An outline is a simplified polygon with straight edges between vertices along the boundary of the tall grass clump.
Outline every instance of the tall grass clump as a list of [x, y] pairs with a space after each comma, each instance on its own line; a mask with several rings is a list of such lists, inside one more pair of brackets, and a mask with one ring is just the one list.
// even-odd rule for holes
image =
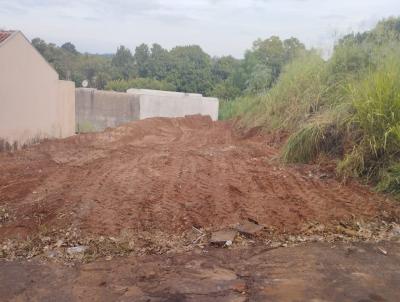
[[228, 100], [224, 100], [220, 101], [219, 115], [219, 119], [223, 120], [246, 116], [251, 116], [251, 112], [256, 108], [262, 107], [263, 96], [252, 96], [246, 95], [238, 98], [233, 101]]
[[[398, 179], [398, 167], [400, 160], [400, 53], [396, 53], [389, 56], [383, 57], [380, 66], [375, 70], [370, 71], [358, 82], [353, 83], [349, 85], [348, 94], [354, 109], [354, 113], [352, 117], [349, 121], [349, 127], [352, 131], [350, 135], [354, 142], [353, 149], [347, 154], [339, 166], [339, 171], [346, 176], [361, 176], [378, 183], [378, 189], [385, 191], [393, 191]], [[397, 190], [400, 194], [400, 186], [397, 185]]]
[[383, 192], [388, 193], [393, 195], [397, 198], [400, 199], [400, 162], [399, 164], [398, 162], [391, 165], [382, 172], [381, 175], [380, 180], [377, 186], [377, 190]]
[[283, 150], [282, 157], [285, 162], [308, 162], [314, 159], [320, 152], [324, 145], [324, 141], [326, 138], [325, 131], [326, 133], [326, 127], [330, 124], [310, 123], [303, 127], [298, 131], [293, 134], [288, 140]]
[[400, 18], [392, 18], [380, 22], [375, 29], [368, 32], [347, 35], [338, 42], [330, 59], [325, 61], [317, 54], [311, 51], [295, 59], [286, 66], [275, 85], [268, 91], [262, 95], [242, 97], [225, 107], [229, 117], [240, 117], [241, 124], [247, 127], [263, 127], [266, 131], [283, 130], [291, 134], [282, 148], [282, 160], [287, 163], [309, 163], [322, 153], [333, 156], [338, 162], [337, 173], [345, 178], [358, 177], [376, 185], [377, 190], [395, 195], [400, 198]]
[[[253, 102], [246, 99], [239, 101], [247, 103], [247, 110], [243, 113], [242, 120], [245, 125], [250, 127], [261, 126], [270, 130], [282, 130], [291, 131], [296, 129], [324, 106], [326, 100], [325, 95], [327, 90], [324, 84], [325, 70], [325, 63], [318, 54], [311, 52], [296, 59], [286, 67], [275, 86], [267, 93], [261, 96], [257, 96]], [[250, 108], [249, 104], [253, 105]]]
[[293, 130], [315, 113], [324, 105], [326, 90], [324, 83], [325, 79], [325, 63], [321, 57], [315, 52], [310, 52], [299, 57], [286, 66], [277, 83], [266, 93], [259, 95], [247, 95], [222, 105], [221, 110], [221, 118], [241, 117], [241, 124], [246, 127], [261, 127], [271, 130]]

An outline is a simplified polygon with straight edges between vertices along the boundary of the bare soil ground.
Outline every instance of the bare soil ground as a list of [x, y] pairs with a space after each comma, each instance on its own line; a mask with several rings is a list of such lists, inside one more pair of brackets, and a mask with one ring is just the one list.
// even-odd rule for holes
[[[17, 152], [0, 154], [0, 258], [14, 261], [0, 264], [1, 276], [6, 279], [1, 282], [0, 294], [6, 293], [11, 279], [16, 282], [8, 298], [23, 299], [31, 296], [43, 301], [56, 292], [65, 293], [65, 300], [111, 301], [137, 291], [140, 298], [128, 301], [248, 301], [267, 301], [262, 297], [276, 297], [287, 292], [287, 300], [275, 298], [269, 301], [313, 301], [296, 297], [300, 290], [308, 291], [307, 278], [313, 278], [316, 287], [321, 287], [317, 301], [342, 301], [347, 289], [358, 282], [347, 284], [341, 276], [343, 294], [331, 292], [328, 300], [323, 298], [324, 291], [336, 275], [345, 274], [346, 266], [335, 268], [334, 261], [344, 261], [344, 256], [317, 244], [293, 249], [264, 250], [282, 246], [290, 246], [302, 242], [375, 241], [397, 238], [400, 234], [398, 226], [400, 210], [396, 202], [355, 182], [342, 183], [335, 177], [334, 164], [283, 166], [278, 161], [279, 146], [275, 146], [275, 138], [252, 131], [244, 135], [235, 133], [229, 122], [212, 122], [209, 118], [194, 116], [174, 119], [156, 118], [135, 122], [100, 133], [78, 135], [64, 140], [50, 140]], [[265, 228], [254, 236], [238, 236], [232, 246], [206, 254], [211, 232], [234, 227], [239, 223], [251, 220]], [[370, 269], [377, 270], [372, 276], [360, 275], [364, 283], [353, 290], [367, 288], [383, 274], [388, 288], [384, 295], [373, 292], [362, 301], [392, 301], [391, 282], [399, 281], [399, 274], [384, 274], [394, 260], [378, 260], [373, 257]], [[245, 288], [255, 288], [257, 270], [248, 269], [260, 266], [264, 287], [243, 295], [235, 293], [230, 286], [238, 280], [246, 281]], [[299, 268], [310, 261], [312, 265], [293, 280], [289, 277], [290, 263]], [[149, 261], [156, 266], [149, 277], [144, 276], [144, 287], [132, 287], [148, 270], [144, 262]], [[102, 278], [109, 274], [118, 281], [112, 291]], [[182, 285], [185, 290], [178, 290], [172, 281], [181, 274], [186, 274]], [[283, 280], [295, 294], [289, 294], [288, 287], [275, 288], [274, 278]], [[197, 279], [204, 281], [208, 290], [194, 289]], [[68, 253], [70, 247], [85, 247], [84, 253]], [[357, 274], [366, 260], [348, 271]], [[384, 254], [375, 245], [369, 248], [373, 253]], [[398, 244], [390, 243], [396, 255], [398, 261]], [[75, 268], [58, 267], [61, 264], [77, 264]], [[198, 268], [192, 274], [185, 262]], [[46, 276], [55, 282], [38, 281]], [[34, 258], [33, 263], [15, 261]], [[219, 283], [227, 281], [229, 291]], [[92, 261], [92, 266], [78, 263]], [[271, 255], [275, 255], [272, 262], [267, 261]], [[50, 259], [51, 264], [39, 264]], [[384, 283], [376, 287], [383, 291]], [[322, 289], [322, 280], [328, 282]], [[275, 278], [267, 275], [276, 272]]]
[[3, 301], [94, 301], [177, 302], [240, 302], [251, 301], [292, 302], [304, 301], [309, 302], [378, 302], [399, 301], [400, 291], [400, 245], [392, 243], [380, 244], [389, 253], [383, 256], [374, 244], [328, 244], [315, 243], [296, 247], [271, 249], [263, 247], [229, 250], [213, 248], [181, 254], [118, 258], [110, 261], [99, 261], [68, 267], [53, 263], [29, 262], [0, 262], [0, 293]]
[[278, 150], [268, 145], [268, 137], [256, 136], [245, 139], [233, 136], [229, 123], [215, 122], [203, 116], [177, 119], [156, 118], [132, 123], [103, 133], [79, 135], [65, 140], [52, 140], [17, 153], [0, 155], [0, 204], [8, 209], [14, 217], [0, 229], [0, 239], [29, 235], [37, 231], [41, 225], [56, 228], [77, 227], [85, 233], [105, 235], [118, 235], [122, 230], [131, 229], [149, 232], [160, 231], [170, 234], [179, 234], [193, 226], [208, 228], [220, 228], [232, 225], [243, 219], [251, 218], [259, 223], [279, 232], [299, 232], [308, 222], [318, 222], [328, 227], [349, 219], [373, 220], [382, 217], [395, 218], [397, 209], [392, 202], [362, 186], [355, 183], [344, 185], [325, 172], [313, 166], [281, 167], [274, 159], [278, 154]]

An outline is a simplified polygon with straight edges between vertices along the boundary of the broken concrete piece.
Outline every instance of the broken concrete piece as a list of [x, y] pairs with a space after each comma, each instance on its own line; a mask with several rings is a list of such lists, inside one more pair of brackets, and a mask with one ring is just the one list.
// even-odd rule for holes
[[82, 254], [86, 251], [88, 247], [86, 246], [76, 246], [74, 247], [70, 247], [67, 249], [67, 253], [71, 255]]
[[388, 253], [386, 250], [380, 247], [377, 248], [379, 252], [380, 252], [384, 255], [386, 256]]
[[391, 231], [390, 230], [389, 236], [396, 239], [400, 239], [400, 227], [399, 225], [395, 225], [395, 227], [394, 225]]
[[237, 226], [236, 229], [241, 233], [248, 235], [253, 235], [263, 230], [264, 228], [263, 226], [249, 221], [245, 221]]
[[237, 232], [236, 230], [226, 229], [227, 230], [222, 230], [215, 232], [212, 233], [211, 241], [210, 242], [214, 244], [225, 244], [228, 242], [233, 243], [234, 240], [237, 234]]

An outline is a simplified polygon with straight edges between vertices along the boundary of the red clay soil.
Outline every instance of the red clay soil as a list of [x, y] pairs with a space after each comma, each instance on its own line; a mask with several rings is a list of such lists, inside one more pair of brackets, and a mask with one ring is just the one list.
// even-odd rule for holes
[[396, 243], [382, 243], [378, 245], [389, 253], [384, 256], [373, 243], [350, 245], [339, 244], [335, 245], [314, 243], [295, 247], [272, 249], [258, 246], [248, 249], [209, 249], [206, 253], [196, 250], [189, 253], [116, 258], [109, 261], [102, 260], [74, 266], [64, 266], [50, 262], [46, 263], [37, 260], [18, 262], [0, 261], [0, 293], [1, 301], [27, 301], [32, 302], [55, 301], [59, 302], [86, 301], [107, 302], [111, 301], [130, 302], [303, 302], [399, 302], [400, 264], [400, 245]]
[[383, 196], [371, 192], [367, 187], [354, 183], [343, 185], [331, 173], [322, 172], [315, 166], [304, 166], [282, 167], [276, 159], [279, 150], [268, 145], [268, 137], [256, 134], [245, 138], [234, 135], [230, 122], [213, 122], [207, 117], [194, 116], [174, 119], [157, 118], [134, 122], [102, 133], [77, 135], [64, 140], [50, 140], [15, 153], [4, 153], [0, 155], [0, 207], [6, 208], [12, 216], [0, 229], [0, 240], [13, 237], [31, 235], [44, 227], [59, 228], [76, 227], [86, 234], [105, 235], [116, 235], [125, 230], [178, 234], [195, 226], [210, 229], [219, 229], [249, 218], [277, 232], [299, 232], [306, 223], [317, 222], [328, 227], [350, 219], [369, 221], [399, 217], [394, 203]]

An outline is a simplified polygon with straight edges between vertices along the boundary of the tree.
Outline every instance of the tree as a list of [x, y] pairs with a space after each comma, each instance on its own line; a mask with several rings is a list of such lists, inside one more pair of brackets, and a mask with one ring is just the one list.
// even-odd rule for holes
[[292, 37], [289, 39], [287, 39], [283, 41], [284, 50], [285, 54], [284, 60], [285, 64], [289, 63], [291, 61], [299, 55], [305, 52], [306, 48], [304, 44], [300, 42], [297, 38]]
[[252, 51], [248, 52], [245, 60], [249, 62], [251, 70], [252, 71], [259, 65], [263, 65], [270, 68], [273, 80], [275, 81], [278, 77], [281, 71], [285, 58], [285, 51], [283, 43], [278, 36], [273, 36], [265, 40], [257, 39], [253, 44]]
[[35, 38], [31, 40], [33, 46], [44, 56], [47, 49], [47, 43], [43, 40], [39, 38]]
[[274, 79], [273, 78], [273, 72], [270, 68], [270, 67], [263, 65], [256, 65], [248, 80], [246, 82], [246, 92], [251, 94], [260, 93], [264, 93], [271, 88]]
[[109, 90], [124, 92], [131, 88], [147, 89], [162, 90], [171, 91], [175, 91], [176, 87], [172, 84], [165, 81], [161, 81], [153, 79], [145, 78], [134, 78], [136, 79], [131, 79], [127, 81], [125, 80], [119, 80], [109, 81], [107, 84], [106, 89]]
[[158, 44], [153, 44], [151, 49], [150, 52], [151, 52], [150, 57], [148, 63], [148, 75], [152, 78], [154, 78], [158, 80], [162, 80], [166, 78], [169, 70], [170, 68], [170, 58], [168, 50], [167, 50], [163, 48]]
[[195, 92], [207, 95], [211, 92], [213, 86], [211, 69], [212, 65], [210, 56], [203, 51], [199, 46], [195, 45], [191, 46], [174, 47], [170, 52], [171, 68], [167, 77], [167, 81], [171, 82], [177, 87], [178, 91], [189, 92]]
[[259, 39], [254, 42], [252, 49], [247, 51], [242, 65], [246, 86], [246, 92], [251, 93], [265, 92], [274, 85], [281, 73], [283, 66], [287, 64], [306, 50], [305, 46], [298, 39], [294, 38], [287, 39], [283, 41], [278, 36], [273, 36], [265, 40]]
[[240, 65], [240, 61], [231, 56], [225, 56], [220, 58], [216, 58], [213, 65], [212, 72], [214, 76], [217, 80], [223, 80], [221, 81], [228, 79], [235, 71]]
[[[270, 88], [276, 81], [284, 65], [288, 63], [305, 50], [305, 46], [296, 38], [292, 38], [282, 41], [274, 36], [264, 40], [259, 39], [253, 43], [253, 47], [245, 53], [245, 59], [236, 59], [231, 56], [212, 58], [197, 45], [175, 47], [170, 51], [155, 43], [150, 48], [147, 44], [142, 44], [136, 47], [134, 55], [126, 46], [119, 46], [115, 55], [97, 55], [78, 52], [74, 44], [67, 42], [60, 47], [52, 43], [48, 44], [38, 37], [32, 40], [33, 45], [59, 73], [60, 79], [73, 80], [78, 88], [84, 80], [88, 80], [90, 87], [104, 89], [110, 81], [119, 89], [125, 84], [149, 87], [174, 89], [178, 91], [200, 93], [207, 95], [215, 95], [225, 99], [231, 99], [246, 93], [252, 94], [262, 92]], [[381, 25], [383, 31], [391, 31], [396, 30], [397, 24], [395, 20], [388, 25]], [[130, 82], [136, 78], [140, 80]]]
[[75, 55], [78, 54], [77, 49], [76, 51], [75, 45], [70, 42], [66, 42], [68, 43], [64, 43], [61, 47], [63, 49]]
[[138, 73], [139, 77], [147, 77], [149, 73], [149, 66], [150, 52], [149, 48], [146, 44], [142, 44], [137, 47], [136, 47], [134, 56], [133, 56], [135, 67]]
[[128, 79], [133, 75], [134, 75], [134, 60], [132, 55], [129, 49], [124, 46], [120, 46], [117, 50], [117, 51], [111, 62], [112, 66], [116, 68], [116, 69], [120, 74], [122, 78], [127, 80]]

